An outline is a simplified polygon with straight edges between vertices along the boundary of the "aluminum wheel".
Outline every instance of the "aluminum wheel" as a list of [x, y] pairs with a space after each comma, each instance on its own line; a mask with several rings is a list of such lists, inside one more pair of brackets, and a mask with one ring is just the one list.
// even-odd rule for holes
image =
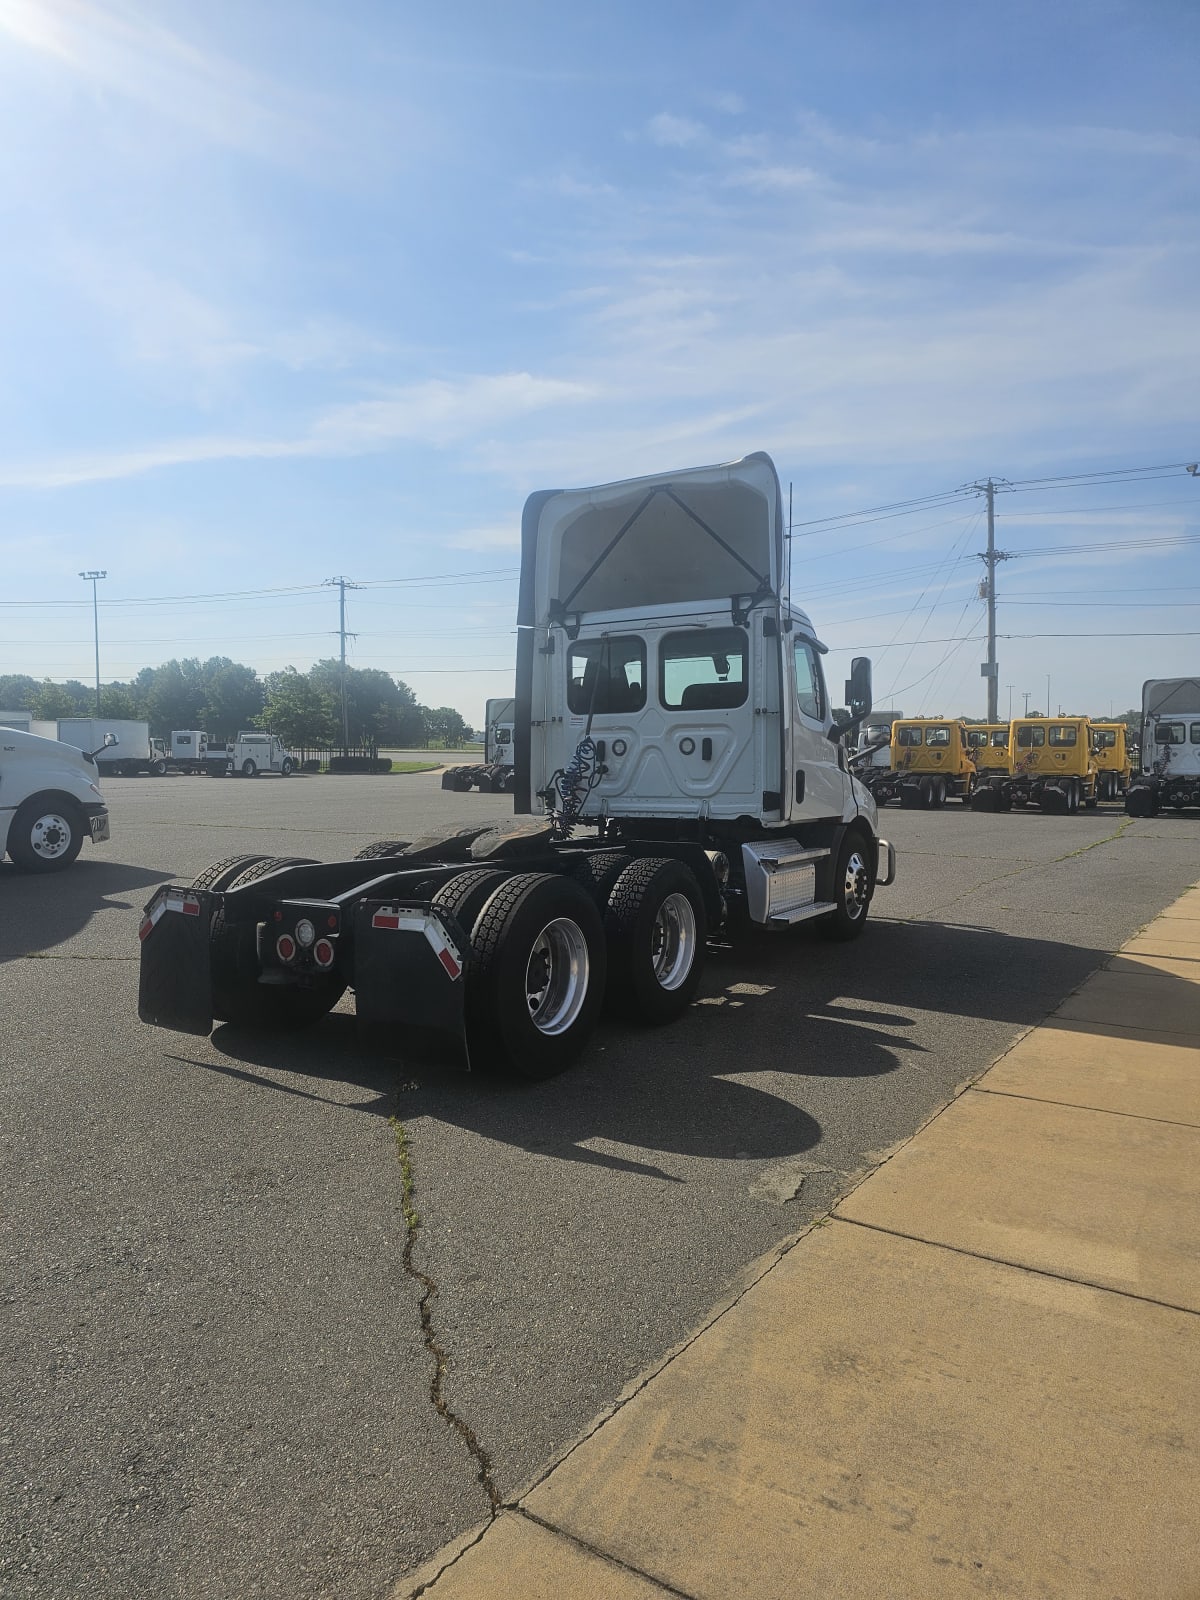
[[866, 861], [860, 852], [855, 848], [849, 854], [846, 861], [844, 884], [842, 888], [844, 909], [850, 921], [857, 921], [865, 915], [869, 901], [869, 881]]
[[60, 813], [46, 813], [35, 820], [30, 831], [29, 841], [31, 850], [40, 860], [53, 861], [65, 855], [71, 848], [73, 835], [70, 823]]
[[526, 969], [526, 995], [531, 1020], [540, 1032], [547, 1035], [558, 1035], [568, 1030], [579, 1016], [588, 993], [590, 968], [587, 940], [580, 926], [569, 918], [557, 918], [544, 927], [533, 943]]
[[664, 899], [657, 913], [652, 934], [652, 961], [654, 976], [661, 988], [670, 991], [677, 989], [684, 983], [694, 963], [696, 947], [696, 921], [693, 906], [686, 895], [675, 891]]

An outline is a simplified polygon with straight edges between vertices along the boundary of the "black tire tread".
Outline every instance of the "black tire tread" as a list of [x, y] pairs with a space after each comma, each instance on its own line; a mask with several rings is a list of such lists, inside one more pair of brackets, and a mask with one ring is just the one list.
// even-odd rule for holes
[[257, 854], [255, 855], [242, 855], [224, 859], [212, 864], [195, 877], [189, 887], [195, 889], [221, 891], [237, 876], [240, 871], [256, 863], [270, 858]]
[[410, 841], [400, 840], [379, 840], [367, 845], [355, 853], [354, 860], [361, 860], [385, 859], [394, 856], [398, 856], [409, 847]]
[[[609, 958], [609, 1008], [624, 1016], [655, 1026], [674, 1019], [689, 1007], [701, 977], [705, 959], [707, 924], [703, 891], [689, 867], [671, 857], [646, 857], [633, 860], [611, 886], [604, 919]], [[665, 869], [678, 869], [694, 887], [698, 945], [691, 971], [677, 990], [665, 991], [643, 973], [639, 976], [635, 965], [637, 953], [631, 945], [649, 888]]]

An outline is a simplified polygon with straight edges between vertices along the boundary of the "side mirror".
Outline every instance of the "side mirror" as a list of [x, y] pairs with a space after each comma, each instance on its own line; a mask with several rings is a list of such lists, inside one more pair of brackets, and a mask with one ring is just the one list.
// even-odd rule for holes
[[850, 677], [845, 684], [845, 700], [851, 714], [852, 724], [859, 724], [868, 717], [872, 708], [872, 665], [870, 659], [865, 657], [857, 657], [852, 660]]
[[107, 748], [115, 746], [119, 744], [119, 738], [109, 730], [104, 736], [101, 748]]

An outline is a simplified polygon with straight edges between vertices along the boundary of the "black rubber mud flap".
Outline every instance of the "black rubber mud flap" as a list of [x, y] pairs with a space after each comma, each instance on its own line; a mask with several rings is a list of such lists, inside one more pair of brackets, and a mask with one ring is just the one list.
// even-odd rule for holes
[[213, 1027], [209, 929], [213, 911], [212, 893], [172, 885], [161, 888], [146, 906], [139, 931], [141, 950], [138, 1013], [144, 1023], [206, 1037]]
[[383, 1026], [412, 1028], [456, 1039], [466, 1058], [465, 1001], [465, 969], [469, 941], [454, 917], [432, 910], [427, 902], [364, 901], [357, 904], [354, 916], [355, 1015], [365, 1038]]

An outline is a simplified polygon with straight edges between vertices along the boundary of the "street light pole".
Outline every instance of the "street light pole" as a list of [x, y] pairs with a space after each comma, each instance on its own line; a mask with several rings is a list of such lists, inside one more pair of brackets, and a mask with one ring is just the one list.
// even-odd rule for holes
[[1008, 685], [1006, 686], [1008, 693], [1008, 719], [1011, 723], [1012, 717], [1012, 703], [1013, 685]]
[[101, 711], [100, 663], [99, 655], [97, 582], [108, 577], [105, 570], [90, 570], [78, 573], [80, 577], [92, 583], [93, 593], [95, 660], [96, 716], [100, 717]]
[[1030, 696], [1030, 691], [1023, 691], [1024, 705], [1024, 714], [1025, 718], [1028, 718], [1028, 704]]

